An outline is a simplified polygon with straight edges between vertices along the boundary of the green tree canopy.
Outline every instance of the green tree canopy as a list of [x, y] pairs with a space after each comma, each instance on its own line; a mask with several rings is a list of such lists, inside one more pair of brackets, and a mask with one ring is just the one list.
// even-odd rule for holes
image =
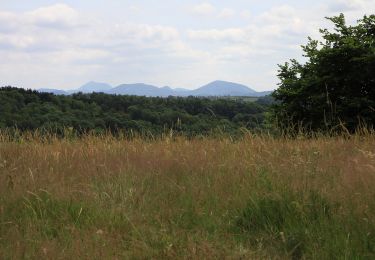
[[239, 102], [228, 99], [214, 99], [194, 97], [182, 97], [154, 98], [148, 97], [112, 95], [101, 93], [84, 94], [80, 93], [67, 96], [59, 95], [9, 87], [0, 88], [0, 130], [4, 128], [17, 129], [22, 131], [38, 129], [64, 135], [67, 128], [77, 133], [93, 132], [98, 133], [109, 131], [115, 134], [119, 131], [144, 134], [159, 135], [171, 130], [190, 136], [207, 135], [221, 131], [233, 135], [238, 135], [242, 133], [244, 128], [257, 130], [263, 127], [264, 115], [269, 106], [256, 102]]
[[294, 60], [279, 66], [279, 72], [278, 76], [280, 80], [279, 87], [272, 95], [278, 103], [273, 108], [273, 115], [280, 127], [294, 127], [301, 126], [313, 130], [331, 130], [342, 124], [352, 132], [360, 125], [364, 123], [369, 127], [374, 125], [375, 119], [375, 15], [365, 16], [353, 26], [347, 25], [344, 15], [340, 13], [337, 17], [327, 18], [334, 23], [334, 30], [321, 29], [322, 41], [314, 40], [310, 38], [306, 46], [302, 46], [307, 62], [302, 64]]

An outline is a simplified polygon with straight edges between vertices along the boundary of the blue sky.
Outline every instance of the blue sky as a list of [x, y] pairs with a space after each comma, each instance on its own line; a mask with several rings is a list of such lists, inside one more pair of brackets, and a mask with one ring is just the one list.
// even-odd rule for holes
[[331, 26], [323, 17], [336, 15], [342, 12], [347, 16], [348, 23], [352, 23], [366, 14], [375, 14], [375, 0], [363, 0], [267, 1], [243, 0], [221, 1], [202, 1], [152, 0], [130, 1], [110, 0], [104, 1], [88, 0], [62, 1], [40, 0], [31, 1], [11, 0], [0, 0], [0, 85], [11, 85], [28, 88], [54, 88], [69, 89], [78, 87], [88, 81], [99, 81], [114, 84], [142, 82], [162, 86], [183, 87], [192, 89], [214, 80], [226, 80], [245, 84], [257, 90], [269, 90], [277, 87], [277, 64], [284, 62], [291, 58], [301, 58], [300, 44], [306, 44], [307, 36], [319, 37], [318, 28]]

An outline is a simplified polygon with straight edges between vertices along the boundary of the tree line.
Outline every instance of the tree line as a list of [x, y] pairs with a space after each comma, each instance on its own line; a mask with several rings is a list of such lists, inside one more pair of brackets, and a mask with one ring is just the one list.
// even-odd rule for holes
[[269, 106], [269, 101], [265, 98], [255, 102], [240, 102], [227, 99], [213, 99], [193, 97], [175, 97], [161, 98], [134, 96], [111, 95], [102, 93], [83, 94], [79, 93], [68, 96], [51, 94], [11, 87], [2, 87], [0, 91], [0, 128], [6, 128], [15, 127], [21, 131], [41, 129], [47, 130], [62, 134], [66, 129], [70, 129], [78, 133], [111, 131], [113, 133], [120, 131], [132, 131], [140, 133], [159, 134], [172, 130], [189, 135], [206, 135], [216, 131], [232, 134], [238, 134], [241, 128], [252, 130], [262, 128], [265, 123], [265, 113]]

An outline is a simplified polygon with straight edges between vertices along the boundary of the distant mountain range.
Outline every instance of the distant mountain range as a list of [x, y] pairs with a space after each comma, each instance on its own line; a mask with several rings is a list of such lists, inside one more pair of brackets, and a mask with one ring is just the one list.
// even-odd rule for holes
[[56, 89], [43, 88], [37, 90], [40, 92], [46, 92], [58, 95], [68, 95], [80, 92], [85, 93], [100, 92], [109, 94], [126, 95], [148, 96], [153, 97], [183, 96], [202, 96], [206, 97], [213, 96], [248, 96], [257, 97], [269, 95], [273, 92], [271, 91], [258, 92], [244, 85], [231, 82], [221, 81], [215, 81], [194, 90], [190, 90], [182, 88], [177, 88], [173, 89], [167, 86], [161, 88], [151, 85], [141, 83], [131, 84], [124, 84], [114, 87], [106, 83], [93, 82], [89, 82], [74, 90], [67, 91]]

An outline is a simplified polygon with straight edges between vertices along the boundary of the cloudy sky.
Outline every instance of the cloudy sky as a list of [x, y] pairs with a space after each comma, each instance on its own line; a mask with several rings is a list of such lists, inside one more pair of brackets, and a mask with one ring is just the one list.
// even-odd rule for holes
[[0, 0], [0, 85], [10, 85], [28, 88], [52, 88], [69, 89], [76, 88], [90, 80], [114, 84], [142, 82], [162, 86], [183, 87], [192, 89], [217, 79], [243, 83], [257, 90], [270, 90], [277, 86], [277, 64], [284, 62], [291, 58], [301, 58], [300, 45], [307, 43], [307, 36], [319, 37], [318, 28], [331, 26], [323, 17], [336, 15], [342, 12], [347, 16], [348, 22], [352, 23], [364, 15], [375, 13], [375, 0], [316, 0], [312, 1], [290, 0], [247, 0], [217, 1], [149, 0], [128, 1], [124, 0], [69, 0], [65, 1], [39, 0]]

